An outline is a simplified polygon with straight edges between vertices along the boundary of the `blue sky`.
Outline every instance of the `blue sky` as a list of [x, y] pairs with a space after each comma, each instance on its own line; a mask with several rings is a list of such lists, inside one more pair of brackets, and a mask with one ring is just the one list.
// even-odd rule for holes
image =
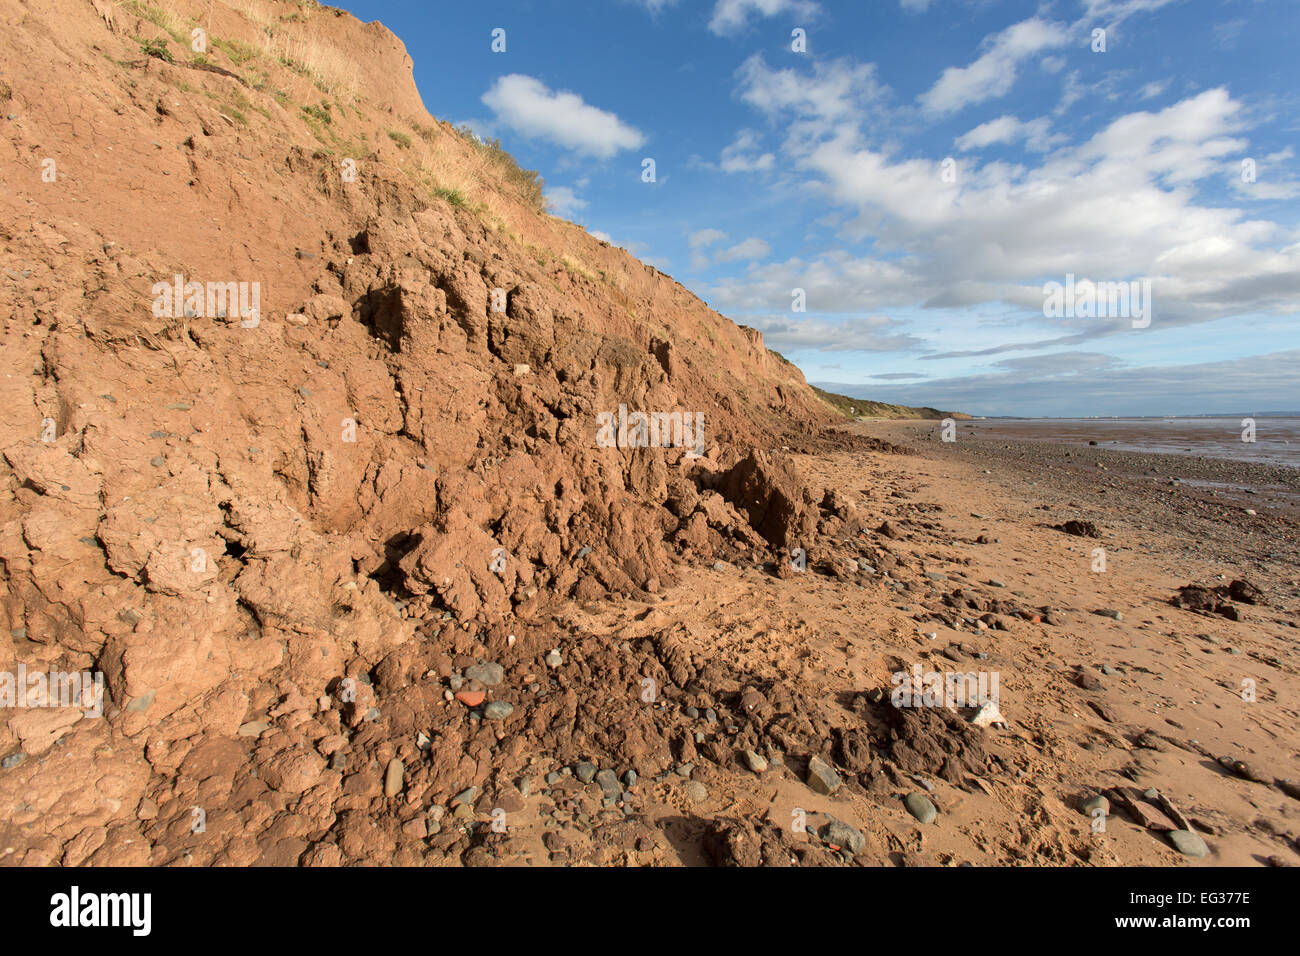
[[[424, 103], [434, 115], [499, 138], [524, 166], [542, 171], [552, 209], [668, 272], [723, 314], [764, 331], [767, 343], [799, 365], [810, 381], [858, 396], [996, 415], [1182, 414], [1300, 408], [1300, 176], [1296, 155], [1300, 132], [1300, 1], [1278, 0], [535, 0], [431, 3], [349, 0], [345, 7], [364, 20], [380, 20], [406, 42]], [[1150, 280], [1150, 323], [1122, 315], [1046, 317], [1043, 286], [1071, 275], [1097, 282]], [[505, 52], [492, 52], [492, 30], [505, 30]], [[643, 179], [645, 159], [654, 159], [655, 182]], [[794, 289], [804, 290], [805, 311], [794, 311]], [[794, 30], [805, 31], [806, 50], [796, 52]]]

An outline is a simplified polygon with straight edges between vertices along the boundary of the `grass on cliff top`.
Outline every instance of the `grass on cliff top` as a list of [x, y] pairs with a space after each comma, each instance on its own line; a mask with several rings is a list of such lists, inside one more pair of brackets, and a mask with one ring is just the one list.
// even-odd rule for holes
[[477, 155], [487, 163], [494, 167], [505, 183], [514, 188], [523, 202], [537, 213], [545, 212], [545, 203], [543, 197], [544, 182], [538, 171], [522, 169], [511, 155], [502, 148], [499, 139], [482, 139], [467, 125], [462, 125], [454, 130], [462, 139], [473, 147]]
[[814, 386], [810, 386], [815, 394], [825, 403], [844, 416], [854, 418], [910, 419], [940, 420], [945, 418], [966, 419], [971, 417], [963, 413], [943, 411], [929, 407], [913, 407], [870, 401], [829, 392]]

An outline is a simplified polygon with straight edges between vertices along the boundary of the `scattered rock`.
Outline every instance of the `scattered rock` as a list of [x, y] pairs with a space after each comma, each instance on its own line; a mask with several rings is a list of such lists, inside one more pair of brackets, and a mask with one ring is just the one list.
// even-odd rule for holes
[[504, 701], [493, 701], [488, 703], [484, 710], [484, 715], [487, 719], [496, 720], [504, 720], [511, 716], [514, 711], [513, 705]]
[[391, 798], [397, 796], [403, 789], [405, 780], [404, 773], [405, 769], [403, 761], [397, 758], [393, 758], [389, 762], [386, 769], [384, 785], [384, 793], [386, 797]]
[[474, 664], [464, 670], [464, 675], [467, 679], [476, 680], [489, 687], [498, 685], [504, 680], [504, 668], [499, 664], [495, 663]]
[[834, 769], [819, 757], [815, 755], [810, 758], [806, 781], [808, 786], [816, 792], [825, 795], [832, 795], [841, 785], [841, 779]]
[[928, 824], [934, 821], [938, 814], [936, 807], [926, 795], [915, 792], [908, 795], [904, 802], [907, 810], [920, 824]]
[[1197, 858], [1208, 856], [1210, 852], [1209, 848], [1203, 839], [1193, 831], [1187, 830], [1171, 830], [1167, 835], [1175, 848], [1181, 853], [1186, 856]]
[[865, 846], [865, 838], [861, 831], [835, 818], [831, 818], [829, 822], [823, 826], [820, 834], [823, 841], [829, 844], [846, 849], [853, 855], [860, 853]]
[[1082, 801], [1080, 805], [1080, 809], [1083, 814], [1087, 816], [1092, 817], [1097, 809], [1101, 809], [1103, 815], [1109, 815], [1110, 811], [1110, 801], [1103, 795], [1095, 795]]

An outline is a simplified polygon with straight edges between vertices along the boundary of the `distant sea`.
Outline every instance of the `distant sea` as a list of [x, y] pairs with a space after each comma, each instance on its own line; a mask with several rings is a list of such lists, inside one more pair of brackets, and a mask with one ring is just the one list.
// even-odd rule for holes
[[1194, 455], [1300, 468], [1300, 416], [1254, 416], [1254, 442], [1242, 441], [1244, 416], [1228, 417], [1052, 419], [992, 419], [958, 422], [959, 428], [964, 431], [971, 425], [980, 437], [1046, 441], [1087, 446], [1092, 440], [1105, 449]]

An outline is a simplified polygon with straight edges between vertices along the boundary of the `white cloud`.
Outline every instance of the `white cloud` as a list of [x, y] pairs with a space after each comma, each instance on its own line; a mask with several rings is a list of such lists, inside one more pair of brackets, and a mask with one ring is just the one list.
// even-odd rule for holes
[[931, 89], [920, 97], [921, 104], [928, 111], [942, 115], [952, 113], [968, 105], [1004, 95], [1015, 83], [1017, 66], [1023, 59], [1065, 44], [1068, 38], [1067, 29], [1061, 24], [1045, 21], [1035, 17], [1017, 23], [984, 40], [985, 53], [966, 67], [947, 67]]
[[1083, 19], [1089, 21], [1103, 21], [1111, 25], [1117, 24], [1135, 14], [1154, 11], [1179, 0], [1084, 0], [1085, 4]]
[[900, 0], [900, 6], [903, 11], [909, 13], [923, 13], [927, 11], [931, 0]]
[[770, 245], [760, 238], [752, 237], [718, 253], [715, 258], [715, 262], [752, 261], [766, 257], [771, 251]]
[[849, 351], [897, 351], [917, 348], [921, 343], [917, 339], [901, 330], [898, 323], [885, 316], [878, 315], [844, 320], [832, 320], [788, 314], [752, 317], [746, 321], [763, 333], [765, 345], [779, 352], [810, 350], [826, 352]]
[[545, 190], [545, 201], [551, 212], [556, 215], [564, 217], [570, 217], [575, 213], [589, 205], [586, 201], [579, 198], [572, 188], [563, 186], [549, 187]]
[[499, 77], [481, 100], [494, 111], [498, 120], [524, 136], [543, 139], [579, 154], [609, 159], [621, 150], [639, 148], [647, 139], [640, 131], [622, 122], [616, 115], [585, 103], [581, 96], [567, 91], [554, 92], [537, 79], [519, 73]]
[[1004, 115], [981, 124], [958, 138], [955, 143], [959, 150], [964, 151], [979, 149], [996, 144], [1008, 144], [1023, 140], [1027, 149], [1036, 152], [1046, 152], [1055, 142], [1062, 141], [1064, 137], [1054, 137], [1049, 134], [1050, 125], [1047, 119], [1041, 117], [1025, 123], [1010, 115]]
[[720, 158], [720, 169], [726, 173], [765, 171], [772, 169], [776, 158], [771, 152], [759, 153], [758, 137], [754, 130], [741, 130], [734, 142], [723, 149]]
[[710, 260], [706, 250], [710, 246], [727, 239], [729, 234], [714, 228], [706, 228], [692, 233], [688, 237], [688, 244], [691, 250], [691, 269], [698, 272], [708, 268]]
[[1150, 82], [1142, 86], [1139, 92], [1139, 97], [1144, 100], [1158, 97], [1166, 90], [1169, 84], [1168, 80]]
[[[867, 142], [868, 124], [859, 116], [821, 122], [822, 104], [793, 92], [783, 99], [803, 107], [790, 123], [796, 131], [784, 146], [793, 168], [810, 175], [810, 185], [840, 207], [857, 213], [839, 231], [844, 239], [871, 239], [873, 254], [864, 258], [837, 251], [814, 258], [751, 266], [743, 276], [717, 282], [710, 299], [721, 308], [766, 312], [788, 308], [791, 288], [807, 289], [809, 313], [924, 306], [943, 307], [1010, 303], [1032, 328], [1041, 328], [1042, 283], [1070, 272], [1100, 281], [1149, 276], [1154, 286], [1156, 325], [1174, 326], [1249, 313], [1293, 314], [1300, 303], [1300, 230], [1245, 215], [1242, 210], [1202, 199], [1203, 185], [1221, 191], [1224, 177], [1249, 152], [1243, 133], [1249, 113], [1223, 89], [1211, 89], [1157, 111], [1141, 111], [1119, 116], [1085, 141], [1051, 150], [1038, 164], [973, 163], [960, 170], [956, 184], [944, 184], [934, 158], [902, 158]], [[967, 145], [1048, 133], [1044, 122], [998, 118], [965, 135]], [[1131, 330], [1127, 322], [1054, 321], [1039, 340], [1084, 339]], [[1238, 193], [1264, 199], [1290, 190], [1291, 183], [1276, 182], [1276, 188]]]
[[751, 16], [755, 14], [765, 17], [771, 17], [786, 13], [797, 17], [812, 18], [820, 14], [820, 5], [812, 0], [717, 0], [708, 28], [716, 34], [723, 35], [738, 33], [746, 26]]
[[700, 249], [724, 240], [728, 238], [727, 233], [713, 228], [707, 228], [692, 233], [688, 238], [688, 242], [691, 249]]
[[866, 107], [883, 99], [888, 90], [877, 82], [875, 64], [853, 64], [847, 57], [828, 62], [815, 61], [811, 77], [792, 68], [770, 69], [761, 54], [755, 54], [744, 62], [737, 71], [743, 100], [769, 116], [792, 111], [823, 121], [843, 120], [858, 114]]

